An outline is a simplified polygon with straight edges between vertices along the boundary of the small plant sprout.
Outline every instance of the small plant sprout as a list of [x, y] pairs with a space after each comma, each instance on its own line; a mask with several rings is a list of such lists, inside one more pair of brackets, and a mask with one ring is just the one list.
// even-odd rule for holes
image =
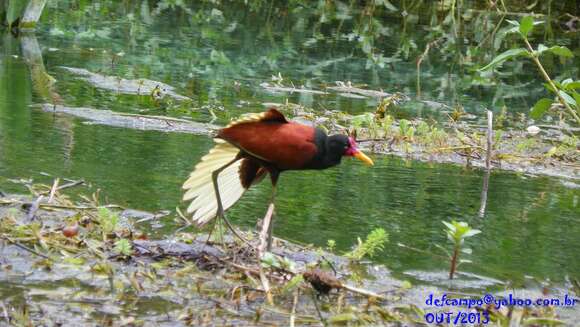
[[288, 271], [294, 273], [296, 272], [296, 263], [290, 259], [283, 257], [278, 256], [270, 252], [266, 252], [261, 260], [261, 267], [268, 269], [276, 269], [284, 271]]
[[449, 279], [453, 279], [456, 270], [460, 263], [471, 262], [468, 260], [458, 260], [461, 251], [466, 254], [471, 254], [471, 248], [462, 248], [465, 239], [473, 236], [477, 234], [481, 233], [481, 231], [476, 229], [471, 228], [466, 222], [462, 222], [452, 221], [451, 223], [444, 221], [441, 222], [446, 226], [446, 230], [447, 237], [453, 244], [453, 253], [449, 254], [444, 248], [443, 250], [448, 254], [450, 261]]
[[332, 239], [328, 239], [330, 240], [327, 240], [327, 251], [332, 252], [336, 249], [336, 241]]
[[119, 221], [119, 217], [117, 213], [113, 212], [107, 208], [102, 207], [98, 209], [97, 220], [103, 235], [103, 240], [106, 241], [108, 236], [116, 231]]
[[358, 243], [353, 250], [345, 254], [346, 257], [352, 260], [359, 261], [366, 257], [372, 258], [376, 253], [383, 250], [385, 244], [388, 240], [388, 235], [386, 231], [382, 228], [378, 228], [371, 231], [364, 242], [358, 237]]
[[128, 257], [132, 255], [132, 247], [130, 242], [126, 239], [123, 238], [118, 240], [115, 243], [115, 247], [114, 249], [116, 253], [123, 256]]

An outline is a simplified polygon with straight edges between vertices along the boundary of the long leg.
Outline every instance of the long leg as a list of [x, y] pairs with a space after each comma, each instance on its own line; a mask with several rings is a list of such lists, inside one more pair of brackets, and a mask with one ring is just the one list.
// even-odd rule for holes
[[212, 183], [214, 187], [214, 191], [216, 195], [216, 200], [218, 204], [218, 210], [216, 214], [216, 220], [213, 225], [208, 235], [206, 243], [208, 243], [213, 233], [220, 221], [220, 219], [225, 218], [218, 185], [217, 183], [217, 179], [220, 173], [239, 159], [236, 157], [225, 165], [212, 172]]
[[220, 173], [228, 167], [240, 159], [241, 158], [237, 157], [225, 165], [216, 170], [212, 172], [212, 180], [216, 197], [216, 202], [217, 200], [218, 207], [216, 215], [218, 219], [222, 219], [225, 223], [227, 227], [231, 230], [233, 234], [245, 243], [251, 245], [250, 242], [240, 235], [238, 231], [232, 226], [225, 216], [222, 203], [219, 189], [218, 178]]

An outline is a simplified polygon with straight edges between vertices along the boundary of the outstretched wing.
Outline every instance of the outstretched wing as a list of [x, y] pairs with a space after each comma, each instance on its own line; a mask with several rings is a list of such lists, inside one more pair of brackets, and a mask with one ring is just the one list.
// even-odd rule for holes
[[183, 186], [186, 191], [183, 197], [183, 201], [192, 201], [187, 209], [187, 214], [193, 214], [192, 220], [197, 226], [201, 227], [213, 219], [216, 215], [218, 206], [217, 199], [214, 189], [212, 175], [213, 172], [231, 163], [229, 166], [219, 173], [217, 181], [224, 211], [228, 209], [239, 200], [245, 191], [252, 185], [261, 180], [265, 172], [262, 168], [249, 159], [238, 157], [240, 150], [236, 147], [223, 140], [215, 139], [216, 144], [207, 155], [205, 155], [197, 165]]
[[275, 108], [271, 108], [263, 113], [248, 113], [241, 116], [237, 119], [231, 122], [227, 125], [225, 129], [235, 126], [248, 123], [261, 122], [271, 122], [284, 123], [288, 123], [288, 122], [284, 115], [279, 111]]

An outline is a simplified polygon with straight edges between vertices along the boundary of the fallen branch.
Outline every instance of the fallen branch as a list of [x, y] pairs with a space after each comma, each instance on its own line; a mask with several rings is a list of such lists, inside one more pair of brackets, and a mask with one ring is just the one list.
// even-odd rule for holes
[[53, 183], [53, 184], [49, 193], [48, 203], [52, 203], [56, 192], [58, 189], [58, 187], [60, 180], [59, 178], [56, 178]]

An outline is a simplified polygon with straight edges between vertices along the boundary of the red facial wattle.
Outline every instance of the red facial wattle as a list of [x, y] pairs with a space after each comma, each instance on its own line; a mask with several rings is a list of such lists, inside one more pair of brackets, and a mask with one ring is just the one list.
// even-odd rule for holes
[[374, 165], [373, 161], [367, 156], [358, 149], [357, 146], [356, 142], [353, 137], [349, 137], [349, 146], [343, 155], [347, 156], [351, 156], [355, 157], [370, 166]]

